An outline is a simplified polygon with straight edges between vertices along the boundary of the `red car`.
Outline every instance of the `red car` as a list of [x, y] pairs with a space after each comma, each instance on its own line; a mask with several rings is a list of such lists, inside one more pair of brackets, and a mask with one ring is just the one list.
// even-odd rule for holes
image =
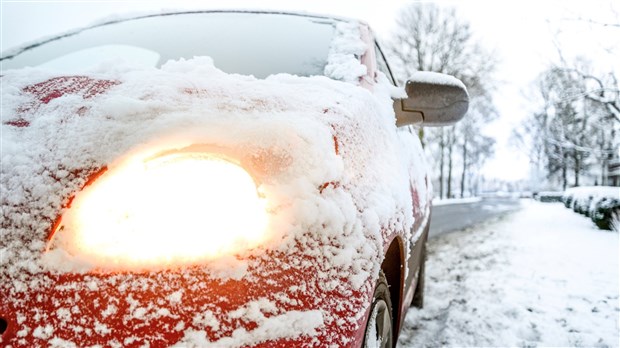
[[6, 53], [2, 58], [2, 132], [1, 205], [0, 329], [2, 346], [120, 347], [167, 346], [285, 347], [298, 346], [394, 346], [409, 305], [422, 305], [425, 243], [430, 219], [431, 188], [421, 145], [412, 125], [440, 126], [456, 122], [467, 112], [468, 96], [463, 83], [449, 76], [419, 72], [402, 88], [397, 87], [388, 65], [368, 26], [360, 21], [292, 13], [211, 11], [160, 14], [104, 23]]

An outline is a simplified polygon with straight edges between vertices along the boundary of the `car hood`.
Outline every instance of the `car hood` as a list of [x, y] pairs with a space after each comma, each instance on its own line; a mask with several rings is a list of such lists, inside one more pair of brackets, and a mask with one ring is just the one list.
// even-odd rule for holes
[[[19, 324], [16, 337], [83, 343], [85, 331], [92, 333], [91, 344], [113, 342], [101, 313], [122, 313], [111, 327], [133, 327], [132, 335], [125, 337], [124, 345], [145, 341], [130, 337], [150, 337], [151, 342], [157, 342], [157, 335], [144, 331], [165, 317], [165, 327], [184, 342], [203, 345], [212, 341], [244, 346], [280, 338], [330, 336], [333, 343], [347, 344], [346, 337], [360, 327], [389, 233], [409, 233], [413, 222], [411, 194], [401, 188], [409, 186], [410, 164], [402, 158], [414, 158], [396, 132], [389, 87], [379, 83], [373, 92], [358, 86], [321, 77], [273, 76], [264, 80], [243, 76], [226, 74], [215, 68], [208, 57], [166, 63], [161, 69], [128, 67], [120, 64], [100, 67], [86, 74], [66, 76], [31, 68], [7, 72], [2, 78], [2, 225], [0, 287], [6, 296], [0, 308]], [[45, 252], [54, 224], [73, 198], [101, 170], [112, 171], [123, 160], [137, 154], [151, 154], [194, 146], [205, 151], [223, 152], [237, 159], [253, 176], [269, 203], [269, 238], [258, 247], [180, 267], [110, 271], [96, 261]], [[334, 306], [351, 318], [347, 323], [336, 321]], [[238, 341], [218, 341], [238, 331]], [[80, 311], [84, 301], [97, 304]], [[270, 277], [281, 280], [270, 286]]]

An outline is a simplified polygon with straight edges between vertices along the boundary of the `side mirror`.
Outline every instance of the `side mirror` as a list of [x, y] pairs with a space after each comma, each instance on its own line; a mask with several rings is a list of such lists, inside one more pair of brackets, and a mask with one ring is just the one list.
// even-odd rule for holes
[[397, 127], [415, 124], [421, 124], [424, 126], [444, 126], [451, 125], [462, 119], [468, 109], [469, 103], [469, 98], [467, 90], [463, 83], [454, 77], [449, 75], [431, 72], [416, 72], [407, 82], [405, 87], [408, 98], [404, 99], [398, 99], [394, 101], [394, 106], [396, 117], [396, 123]]

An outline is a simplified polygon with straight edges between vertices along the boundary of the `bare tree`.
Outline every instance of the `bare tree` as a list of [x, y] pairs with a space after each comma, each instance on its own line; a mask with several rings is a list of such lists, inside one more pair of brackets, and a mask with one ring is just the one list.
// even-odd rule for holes
[[601, 169], [600, 175], [595, 179], [595, 183], [605, 184], [605, 172], [608, 160], [617, 152], [620, 145], [619, 135], [620, 122], [617, 117], [617, 90], [615, 96], [612, 88], [605, 87], [603, 91], [593, 87], [592, 80], [597, 81], [593, 86], [600, 86], [603, 81], [610, 81], [615, 84], [616, 79], [596, 77], [592, 74], [587, 63], [582, 59], [574, 63], [571, 67], [552, 65], [541, 74], [536, 85], [540, 96], [543, 102], [539, 110], [526, 119], [515, 138], [520, 139], [528, 138], [531, 158], [545, 166], [549, 180], [559, 180], [563, 189], [567, 188], [572, 177], [572, 186], [580, 186], [582, 175], [591, 175], [590, 170], [594, 166]]
[[[474, 122], [464, 123], [464, 121], [454, 127], [443, 129], [432, 129], [428, 128], [423, 131], [423, 141], [439, 163], [439, 197], [453, 196], [452, 183], [454, 166], [456, 162], [464, 163], [461, 178], [462, 194], [464, 190], [464, 180], [468, 171], [476, 167], [468, 165], [469, 157], [479, 148], [471, 145], [479, 143], [473, 139], [480, 135], [482, 126], [497, 115], [492, 98], [492, 92], [495, 86], [493, 77], [496, 61], [493, 55], [485, 50], [475, 39], [468, 23], [458, 16], [455, 9], [440, 6], [430, 3], [414, 3], [405, 8], [397, 20], [397, 29], [392, 39], [386, 47], [392, 62], [396, 62], [394, 69], [399, 80], [404, 81], [416, 71], [431, 71], [449, 74], [459, 78], [467, 86], [470, 96], [470, 104], [469, 119], [476, 118]], [[491, 152], [485, 152], [485, 156], [492, 156]], [[461, 147], [460, 152], [455, 149]], [[446, 188], [444, 192], [444, 179]]]

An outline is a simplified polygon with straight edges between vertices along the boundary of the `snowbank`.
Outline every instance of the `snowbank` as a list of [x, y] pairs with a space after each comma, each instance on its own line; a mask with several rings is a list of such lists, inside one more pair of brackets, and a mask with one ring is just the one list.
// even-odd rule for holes
[[597, 199], [605, 197], [611, 198], [620, 199], [620, 187], [602, 186], [583, 186], [581, 187], [576, 187], [565, 190], [564, 194], [572, 196], [574, 200], [578, 200]]
[[595, 186], [593, 187], [578, 187], [567, 189], [562, 196], [562, 200], [565, 206], [572, 209], [576, 212], [583, 214], [590, 218], [600, 229], [617, 230], [620, 228], [620, 187]]
[[463, 204], [480, 202], [483, 199], [479, 197], [470, 197], [468, 198], [443, 199], [435, 198], [432, 201], [433, 206], [449, 205], [454, 204]]
[[568, 347], [572, 346], [611, 347], [618, 345], [619, 335], [618, 328], [620, 311], [618, 273], [619, 261], [618, 234], [598, 230], [586, 220], [557, 204], [527, 201], [524, 209], [501, 221], [429, 240], [426, 273], [425, 309], [410, 309], [398, 343], [407, 347], [470, 346], [517, 346], [522, 347], [541, 346]]

